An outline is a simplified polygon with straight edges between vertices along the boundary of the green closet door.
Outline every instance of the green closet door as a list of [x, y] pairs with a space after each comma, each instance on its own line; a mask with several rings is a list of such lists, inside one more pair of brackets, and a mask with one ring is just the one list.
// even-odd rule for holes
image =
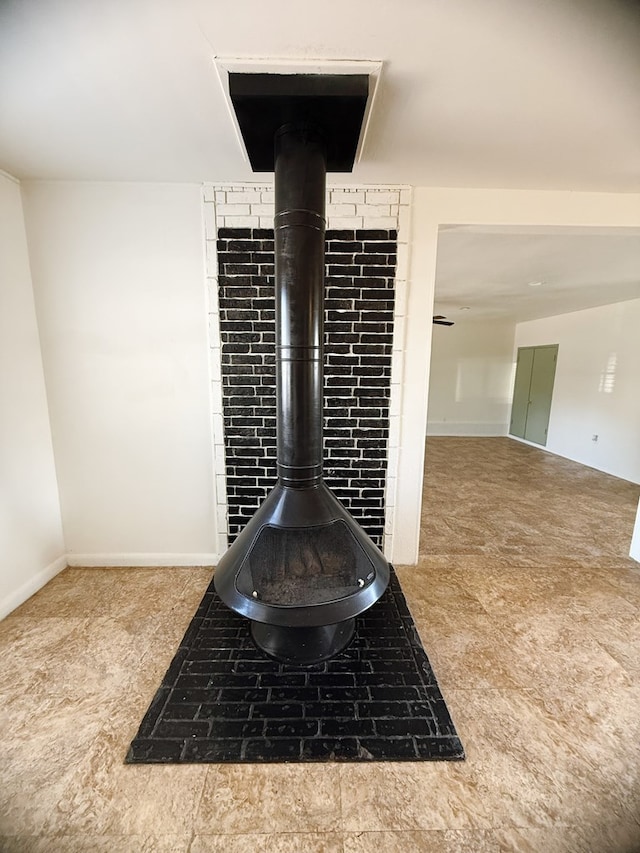
[[510, 429], [511, 434], [521, 438], [525, 437], [532, 367], [533, 367], [534, 347], [529, 348], [520, 348], [518, 352], [516, 373], [512, 405]]
[[535, 348], [529, 396], [530, 401], [526, 424], [525, 435], [526, 440], [542, 445], [546, 445], [554, 382], [558, 349], [557, 345]]
[[558, 345], [519, 348], [510, 429], [510, 434], [543, 446], [546, 445], [557, 359]]

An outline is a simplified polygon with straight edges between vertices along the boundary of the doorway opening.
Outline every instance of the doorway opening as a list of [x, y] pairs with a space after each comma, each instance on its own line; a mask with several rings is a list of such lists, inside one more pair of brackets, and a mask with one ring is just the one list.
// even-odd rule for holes
[[[444, 315], [456, 324], [448, 328], [434, 327], [430, 368], [426, 456], [425, 493], [420, 551], [424, 555], [425, 533], [451, 545], [465, 524], [471, 538], [456, 545], [477, 554], [495, 550], [496, 539], [483, 541], [484, 531], [507, 536], [515, 503], [503, 502], [498, 490], [485, 492], [477, 513], [488, 522], [484, 529], [460, 515], [474, 479], [461, 463], [492, 452], [493, 464], [477, 475], [487, 486], [501, 469], [509, 470], [512, 463], [501, 455], [515, 453], [527, 472], [529, 464], [547, 474], [565, 469], [535, 448], [545, 448], [552, 456], [579, 464], [585, 479], [595, 470], [618, 479], [617, 486], [635, 509], [625, 522], [625, 530], [614, 551], [627, 556], [640, 485], [637, 448], [638, 409], [635, 403], [640, 287], [636, 269], [640, 237], [639, 228], [570, 226], [536, 226], [445, 224], [438, 231], [433, 313]], [[443, 477], [453, 479], [459, 474], [456, 506], [437, 493]], [[442, 498], [450, 512], [429, 521], [427, 504]], [[613, 543], [607, 532], [596, 543], [589, 532], [584, 541], [608, 553]], [[512, 471], [516, 483], [521, 473]], [[543, 538], [550, 542], [548, 529]]]

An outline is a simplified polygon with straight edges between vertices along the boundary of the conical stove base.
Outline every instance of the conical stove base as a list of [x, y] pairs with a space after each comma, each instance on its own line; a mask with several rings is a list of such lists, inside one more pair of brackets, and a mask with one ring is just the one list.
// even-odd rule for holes
[[285, 627], [256, 622], [251, 622], [251, 635], [256, 645], [269, 656], [287, 664], [303, 666], [319, 663], [332, 657], [344, 649], [352, 640], [355, 629], [355, 619], [349, 619], [336, 624], [313, 627]]

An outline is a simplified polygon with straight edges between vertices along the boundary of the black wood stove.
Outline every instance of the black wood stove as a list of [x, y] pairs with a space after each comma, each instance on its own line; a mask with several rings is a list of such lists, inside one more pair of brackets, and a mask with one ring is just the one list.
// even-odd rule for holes
[[229, 607], [250, 619], [253, 640], [266, 654], [288, 663], [307, 665], [326, 659], [342, 650], [353, 637], [356, 616], [377, 602], [389, 582], [389, 565], [383, 555], [323, 482], [323, 454], [322, 439], [325, 203], [327, 171], [352, 171], [368, 94], [368, 77], [357, 75], [300, 75], [230, 74], [229, 89], [253, 171], [275, 171], [275, 260], [278, 483], [223, 557], [215, 571], [215, 589]]

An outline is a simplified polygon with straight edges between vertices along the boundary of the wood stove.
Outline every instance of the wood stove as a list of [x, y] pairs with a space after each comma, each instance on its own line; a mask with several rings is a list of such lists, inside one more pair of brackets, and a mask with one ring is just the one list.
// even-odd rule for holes
[[389, 565], [384, 556], [322, 481], [322, 438], [325, 196], [327, 171], [352, 170], [368, 94], [368, 77], [359, 75], [296, 75], [230, 74], [229, 90], [253, 170], [274, 170], [275, 196], [274, 228], [275, 246], [277, 419], [278, 483], [218, 564], [215, 574], [215, 589], [229, 607], [250, 619], [253, 640], [266, 653], [287, 663], [312, 664], [335, 655], [352, 640], [356, 617], [379, 599], [389, 582]]

